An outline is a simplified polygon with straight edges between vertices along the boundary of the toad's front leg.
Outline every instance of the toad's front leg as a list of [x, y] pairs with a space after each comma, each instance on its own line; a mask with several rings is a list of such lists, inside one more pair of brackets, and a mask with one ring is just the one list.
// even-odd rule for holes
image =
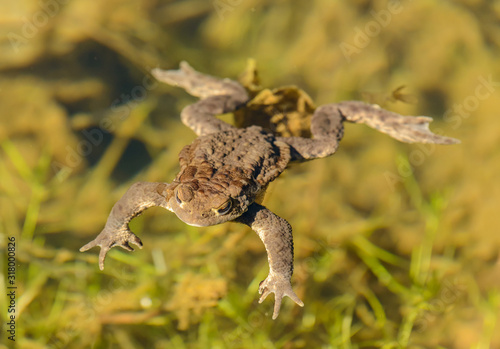
[[279, 314], [282, 299], [285, 295], [289, 297], [300, 306], [304, 304], [294, 292], [290, 282], [293, 271], [293, 244], [292, 229], [288, 222], [261, 205], [253, 203], [246, 212], [234, 221], [248, 225], [257, 233], [263, 242], [267, 251], [270, 271], [266, 279], [261, 282], [259, 289], [260, 296], [259, 304], [271, 293], [275, 293], [275, 302], [273, 315], [272, 319], [276, 319]]
[[119, 246], [129, 251], [133, 251], [130, 243], [135, 244], [142, 249], [142, 243], [139, 237], [130, 231], [128, 224], [132, 219], [140, 214], [146, 209], [153, 206], [160, 206], [169, 209], [165, 198], [168, 185], [167, 183], [138, 182], [132, 185], [119, 201], [114, 205], [104, 228], [96, 238], [87, 244], [80, 248], [81, 253], [97, 246], [101, 247], [99, 258], [99, 266], [102, 271], [104, 267], [104, 261], [107, 253], [113, 246]]

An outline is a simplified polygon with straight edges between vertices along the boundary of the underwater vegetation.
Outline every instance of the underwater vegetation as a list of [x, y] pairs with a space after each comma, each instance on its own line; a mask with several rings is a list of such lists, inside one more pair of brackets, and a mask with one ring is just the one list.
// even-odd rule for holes
[[[499, 348], [500, 272], [500, 214], [500, 117], [500, 2], [483, 0], [435, 1], [332, 1], [186, 0], [180, 1], [128, 0], [93, 1], [73, 0], [23, 0], [1, 3], [0, 24], [0, 316], [1, 323], [0, 348]], [[359, 125], [348, 125], [338, 153], [329, 158], [296, 165], [270, 185], [263, 204], [290, 221], [294, 229], [295, 268], [292, 285], [306, 307], [296, 307], [286, 298], [277, 321], [271, 320], [272, 299], [258, 306], [256, 290], [268, 271], [265, 249], [256, 235], [243, 225], [227, 224], [204, 228], [189, 227], [164, 210], [151, 209], [130, 223], [146, 247], [133, 253], [115, 249], [108, 256], [106, 269], [102, 272], [97, 267], [97, 253], [82, 254], [77, 250], [102, 229], [111, 207], [134, 181], [169, 181], [178, 171], [177, 153], [196, 136], [179, 121], [179, 110], [196, 100], [180, 90], [157, 83], [148, 73], [153, 67], [174, 68], [184, 59], [199, 70], [214, 75], [242, 79], [267, 104], [277, 133], [306, 132], [308, 122], [287, 111], [296, 107], [308, 113], [316, 105], [351, 99], [364, 100], [405, 115], [433, 116], [432, 131], [461, 139], [460, 146], [404, 145]], [[15, 238], [15, 272], [9, 268], [11, 239]], [[246, 115], [222, 115], [224, 119], [243, 125]], [[273, 89], [294, 85], [282, 99], [271, 93]], [[257, 65], [259, 81], [247, 78], [253, 63]], [[10, 338], [10, 316], [15, 315], [15, 344]]]

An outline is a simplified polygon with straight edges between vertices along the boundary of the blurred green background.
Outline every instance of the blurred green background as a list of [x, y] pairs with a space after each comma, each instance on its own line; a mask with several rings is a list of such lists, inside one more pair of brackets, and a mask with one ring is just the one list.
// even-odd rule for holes
[[[1, 0], [0, 9], [0, 268], [1, 348], [14, 346], [8, 338], [7, 237], [16, 237], [17, 348], [493, 348], [499, 348], [500, 142], [500, 1], [472, 0], [442, 1], [329, 1], [197, 0], [175, 1], [135, 0]], [[187, 227], [171, 213], [155, 207], [132, 221], [131, 227], [143, 240], [145, 248], [131, 253], [116, 249], [110, 253], [103, 273], [97, 267], [97, 248], [83, 254], [77, 250], [100, 232], [113, 205], [134, 181], [171, 181], [178, 170], [177, 153], [196, 136], [178, 120], [181, 108], [196, 100], [181, 90], [155, 83], [148, 73], [153, 67], [176, 68], [182, 59], [210, 75], [235, 78], [245, 69], [248, 58], [255, 58], [264, 88], [295, 84], [307, 92], [317, 105], [358, 98], [406, 115], [433, 116], [432, 130], [463, 140], [459, 146], [404, 145], [361, 125], [348, 125], [339, 152], [332, 157], [294, 166], [270, 186], [264, 204], [293, 225], [295, 241], [295, 271], [291, 284], [306, 306], [302, 309], [285, 298], [279, 319], [272, 321], [272, 296], [259, 306], [257, 288], [269, 271], [264, 246], [249, 228], [232, 223], [206, 228]]]

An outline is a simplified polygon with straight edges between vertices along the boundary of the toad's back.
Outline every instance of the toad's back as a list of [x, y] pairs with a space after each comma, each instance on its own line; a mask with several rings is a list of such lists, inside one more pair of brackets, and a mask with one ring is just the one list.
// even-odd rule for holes
[[235, 176], [242, 181], [263, 187], [276, 178], [286, 167], [290, 159], [290, 151], [289, 146], [282, 142], [277, 141], [275, 137], [270, 133], [257, 126], [244, 129], [236, 128], [199, 137], [191, 144], [183, 148], [179, 155], [181, 170], [176, 179], [181, 183], [195, 178], [199, 180], [208, 180], [215, 185]]

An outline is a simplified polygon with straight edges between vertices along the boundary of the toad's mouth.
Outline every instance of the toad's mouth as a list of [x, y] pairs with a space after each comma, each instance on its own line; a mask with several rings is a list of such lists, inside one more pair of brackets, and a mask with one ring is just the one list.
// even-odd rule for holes
[[186, 207], [185, 203], [171, 202], [171, 211], [176, 214], [179, 219], [190, 226], [201, 227], [213, 225], [218, 223], [212, 221], [213, 219], [206, 214], [193, 212], [194, 211]]

